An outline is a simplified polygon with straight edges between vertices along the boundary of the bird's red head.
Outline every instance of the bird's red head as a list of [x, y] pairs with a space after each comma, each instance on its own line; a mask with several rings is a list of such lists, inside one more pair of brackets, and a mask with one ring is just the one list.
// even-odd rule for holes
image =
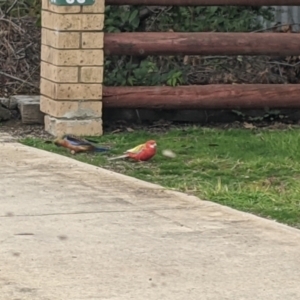
[[147, 147], [151, 148], [156, 149], [157, 145], [155, 140], [150, 140], [146, 142], [146, 147]]

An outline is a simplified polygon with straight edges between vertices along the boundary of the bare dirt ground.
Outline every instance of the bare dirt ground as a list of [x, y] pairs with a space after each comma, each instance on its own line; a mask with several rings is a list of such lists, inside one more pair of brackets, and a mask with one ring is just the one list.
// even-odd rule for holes
[[[104, 125], [104, 134], [117, 134], [123, 132], [130, 132], [138, 130], [144, 130], [155, 133], [165, 132], [173, 128], [183, 128], [187, 126], [191, 126], [194, 124], [180, 123], [174, 123], [162, 120], [160, 121], [142, 125], [129, 123], [122, 121]], [[31, 138], [40, 138], [45, 140], [49, 140], [53, 139], [53, 136], [46, 132], [43, 125], [26, 125], [22, 124], [20, 120], [11, 120], [0, 124], [0, 135], [2, 131], [3, 132], [10, 135], [16, 139]], [[296, 124], [292, 124], [277, 122], [260, 122], [255, 124], [246, 122], [232, 122], [234, 123], [212, 124], [208, 124], [204, 126], [206, 127], [217, 128], [221, 129], [238, 128], [244, 128], [250, 130], [261, 129], [265, 128], [271, 130], [295, 128], [300, 126]]]

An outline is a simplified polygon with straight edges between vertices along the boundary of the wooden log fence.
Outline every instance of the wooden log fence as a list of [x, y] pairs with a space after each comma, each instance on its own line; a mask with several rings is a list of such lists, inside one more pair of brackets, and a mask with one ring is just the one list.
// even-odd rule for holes
[[[197, 85], [170, 87], [163, 86], [149, 87], [104, 87], [103, 94], [103, 106], [109, 108], [121, 108], [170, 109], [231, 109], [288, 108], [300, 108], [300, 84], [221, 84], [219, 85]], [[132, 55], [136, 56], [159, 55], [261, 55], [279, 56], [300, 55], [300, 34], [292, 33], [207, 33], [149, 32], [145, 33], [107, 33], [104, 37], [104, 51], [106, 55]], [[106, 5], [180, 5], [184, 6], [201, 5], [249, 5], [253, 6], [300, 5], [300, 0], [163, 0], [106, 0]]]
[[104, 50], [106, 55], [131, 55], [136, 56], [159, 55], [224, 55], [228, 56], [233, 55], [271, 55], [279, 56], [300, 55], [300, 35], [291, 33], [218, 33], [214, 32], [192, 33], [164, 32], [146, 32], [144, 33], [106, 33], [104, 39]]
[[141, 5], [154, 6], [152, 5], [159, 6], [222, 6], [226, 5], [245, 6], [284, 6], [294, 6], [300, 5], [299, 0], [240, 0], [106, 0], [106, 5]]
[[198, 85], [171, 87], [164, 86], [150, 87], [104, 87], [103, 94], [103, 106], [109, 108], [158, 109], [234, 109], [238, 108], [242, 109], [277, 108], [288, 108], [295, 107], [300, 108], [300, 84], [291, 84], [287, 85], [281, 84], [238, 84], [234, 85], [226, 84], [220, 84], [218, 85]]

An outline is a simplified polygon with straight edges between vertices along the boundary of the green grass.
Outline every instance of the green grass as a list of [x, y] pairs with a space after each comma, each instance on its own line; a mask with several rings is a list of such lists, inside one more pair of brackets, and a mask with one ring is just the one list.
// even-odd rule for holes
[[[83, 154], [72, 156], [64, 149], [58, 148], [39, 139], [22, 139], [23, 144], [74, 157], [81, 161], [113, 170], [148, 181], [160, 184], [165, 187], [193, 194], [201, 198], [217, 202], [241, 210], [269, 218], [300, 228], [300, 153], [299, 149], [300, 141], [300, 130], [296, 129], [277, 130], [213, 129], [192, 126], [184, 128], [172, 129], [167, 132], [153, 133], [142, 131], [136, 131], [128, 133], [108, 134], [96, 139], [102, 143], [111, 145], [113, 149], [108, 155], [117, 155], [130, 148], [149, 139], [155, 139], [158, 144], [158, 154], [148, 163], [138, 163], [126, 161], [107, 161], [107, 154]], [[176, 158], [166, 158], [160, 153], [164, 149], [171, 149], [177, 154]]]

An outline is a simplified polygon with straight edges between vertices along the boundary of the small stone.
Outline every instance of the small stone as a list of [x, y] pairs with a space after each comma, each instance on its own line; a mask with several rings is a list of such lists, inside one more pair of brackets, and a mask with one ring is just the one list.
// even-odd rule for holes
[[10, 108], [10, 99], [8, 98], [1, 98], [0, 96], [0, 105], [1, 105], [6, 108]]
[[11, 119], [12, 115], [9, 109], [5, 108], [1, 106], [0, 107], [0, 121], [6, 121]]

